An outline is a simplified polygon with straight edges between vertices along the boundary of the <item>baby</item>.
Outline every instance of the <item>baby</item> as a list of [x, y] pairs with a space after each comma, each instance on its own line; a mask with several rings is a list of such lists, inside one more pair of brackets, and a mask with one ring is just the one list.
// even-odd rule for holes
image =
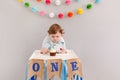
[[43, 54], [49, 53], [51, 49], [55, 49], [57, 52], [58, 53], [66, 53], [66, 47], [65, 42], [63, 38], [63, 34], [64, 34], [63, 30], [60, 25], [56, 24], [52, 24], [54, 25], [51, 25], [48, 31], [48, 34], [43, 41], [42, 46], [41, 53], [45, 53]]

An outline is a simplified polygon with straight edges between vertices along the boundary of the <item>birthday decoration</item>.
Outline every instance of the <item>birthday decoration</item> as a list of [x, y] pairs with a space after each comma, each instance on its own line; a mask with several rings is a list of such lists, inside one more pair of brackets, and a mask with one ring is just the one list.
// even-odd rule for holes
[[37, 8], [36, 7], [32, 7], [32, 11], [35, 12], [37, 12]]
[[40, 12], [40, 16], [44, 16], [46, 14], [45, 11], [40, 11], [39, 14]]
[[54, 76], [58, 76], [60, 79], [62, 65], [62, 60], [60, 59], [55, 59], [51, 60], [47, 60], [47, 73], [48, 77], [47, 75], [47, 80], [52, 80], [50, 79]]
[[[44, 4], [42, 5], [46, 4], [48, 6], [53, 5], [53, 4], [57, 6], [63, 5], [61, 4], [66, 5], [66, 9], [68, 6], [69, 9], [69, 5], [70, 5], [74, 2], [75, 4], [75, 2], [79, 4], [81, 3], [81, 0], [63, 0], [65, 1], [61, 0], [53, 0], [55, 1], [51, 0], [18, 0], [19, 3], [23, 3], [26, 8], [31, 8], [31, 11], [35, 13], [39, 13], [40, 16], [48, 16], [50, 18], [56, 18], [60, 19], [67, 18], [71, 18], [76, 15], [82, 15], [84, 12], [85, 8], [83, 8], [85, 5], [86, 9], [87, 10], [88, 10], [92, 9], [95, 3], [97, 4], [100, 3], [101, 0], [93, 0], [89, 2], [85, 3], [76, 9], [75, 10], [63, 11], [64, 10], [66, 10], [64, 9], [62, 10], [58, 12], [57, 13], [55, 9], [55, 12], [54, 10], [52, 11], [51, 9], [51, 12], [49, 12], [45, 10], [40, 10], [43, 8], [39, 9], [41, 8], [37, 6], [40, 5]], [[59, 6], [58, 8], [59, 11]], [[34, 2], [34, 6], [33, 4]]]
[[26, 2], [24, 3], [25, 7], [29, 7], [30, 6], [29, 2]]
[[96, 3], [98, 3], [102, 0], [96, 0]]
[[59, 19], [62, 19], [64, 17], [63, 13], [59, 13], [58, 16]]
[[49, 12], [49, 17], [52, 18], [56, 17], [55, 16], [55, 15], [52, 11], [50, 14]]
[[77, 14], [83, 14], [83, 10], [84, 9], [80, 8], [77, 10]]
[[[33, 59], [29, 62], [28, 66], [29, 64], [28, 71], [28, 79], [31, 80], [38, 80], [38, 78], [42, 78], [41, 79], [42, 80], [44, 80], [44, 67], [43, 63], [44, 65], [44, 60], [34, 59]], [[39, 79], [39, 80], [40, 80], [40, 79]]]
[[51, 2], [51, 0], [46, 0], [46, 4], [49, 5]]
[[87, 4], [86, 8], [89, 9], [93, 8], [92, 7], [92, 4], [90, 3], [88, 4]]
[[80, 2], [80, 0], [76, 0], [76, 2]]
[[68, 6], [71, 2], [71, 0], [66, 0], [65, 2]]
[[18, 2], [23, 2], [23, 0], [18, 0]]
[[[77, 59], [71, 59], [66, 61], [68, 68], [68, 80], [71, 80], [71, 77], [73, 79], [75, 74], [76, 75], [82, 76], [82, 66], [80, 60], [76, 58]], [[78, 78], [78, 80], [79, 80], [79, 79]]]
[[41, 2], [41, 0], [36, 0], [37, 2]]
[[73, 12], [68, 12], [68, 16], [69, 18], [73, 17]]
[[49, 59], [45, 61], [46, 60], [38, 59], [33, 59], [29, 61], [28, 65], [29, 67], [28, 66], [28, 71], [27, 80], [50, 80], [54, 79], [52, 78], [56, 76], [62, 80], [82, 80], [82, 66], [81, 62], [79, 58], [74, 58], [72, 59], [65, 60], [59, 59]]
[[61, 5], [61, 1], [60, 0], [56, 0], [55, 3], [57, 6]]

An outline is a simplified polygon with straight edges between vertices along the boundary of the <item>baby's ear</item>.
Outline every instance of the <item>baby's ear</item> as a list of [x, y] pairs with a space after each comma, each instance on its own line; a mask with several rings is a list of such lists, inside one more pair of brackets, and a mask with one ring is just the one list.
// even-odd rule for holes
[[50, 34], [47, 35], [50, 36]]

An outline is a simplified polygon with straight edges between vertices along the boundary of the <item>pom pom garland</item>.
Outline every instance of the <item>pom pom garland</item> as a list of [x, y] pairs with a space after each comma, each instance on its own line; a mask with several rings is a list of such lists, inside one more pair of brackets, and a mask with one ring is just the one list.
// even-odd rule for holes
[[45, 1], [47, 5], [51, 4], [51, 0], [47, 0]]
[[97, 0], [94, 2], [98, 3], [102, 0]]
[[80, 2], [80, 0], [76, 0], [76, 2]]
[[55, 16], [55, 15], [52, 11], [50, 14], [49, 12], [49, 17], [52, 18], [56, 17]]
[[68, 6], [71, 2], [71, 0], [66, 0], [65, 2]]
[[77, 14], [83, 14], [83, 10], [84, 9], [80, 8], [77, 10]]
[[59, 19], [62, 19], [64, 17], [63, 13], [59, 13], [58, 16]]
[[[60, 19], [64, 18], [65, 15], [65, 17], [68, 16], [66, 17], [71, 18], [75, 15], [79, 15], [84, 13], [84, 10], [85, 8], [82, 8], [83, 6], [82, 6], [75, 11], [71, 11], [71, 10], [66, 13], [61, 11], [58, 13], [54, 12], [56, 13], [52, 12], [49, 13], [44, 10], [41, 11], [39, 7], [38, 9], [38, 6], [33, 6], [33, 4], [30, 4], [29, 0], [28, 2], [23, 0], [18, 0], [18, 2], [22, 3], [20, 2], [24, 3], [25, 8], [26, 7], [30, 7], [33, 13], [34, 11], [34, 13], [38, 12], [40, 16], [43, 16], [47, 14], [49, 17], [50, 18], [56, 18], [56, 17]], [[92, 1], [85, 5], [87, 6], [85, 6], [87, 8], [85, 9], [89, 9], [88, 10], [92, 8], [93, 7], [93, 3], [98, 3], [102, 0], [94, 0]], [[62, 4], [60, 3], [63, 3], [61, 0], [56, 0], [54, 1], [55, 5], [57, 5], [58, 6]], [[45, 4], [50, 5], [52, 0], [45, 0], [45, 2], [44, 0]], [[71, 0], [65, 0], [65, 1], [63, 2], [68, 5], [71, 4]], [[35, 0], [35, 1], [40, 3], [41, 2], [43, 1], [41, 0]], [[80, 2], [80, 0], [75, 0], [76, 2]]]
[[73, 17], [73, 12], [68, 12], [68, 16], [69, 18]]
[[18, 2], [23, 2], [23, 0], [18, 0]]
[[61, 5], [61, 1], [60, 0], [56, 0], [55, 3], [57, 6]]
[[38, 12], [37, 11], [36, 7], [32, 7], [32, 11], [34, 12]]
[[39, 12], [41, 16], [44, 16], [45, 15], [45, 11], [41, 11]]
[[86, 8], [89, 9], [93, 8], [92, 7], [92, 4], [90, 3], [88, 4], [87, 4]]
[[37, 2], [41, 2], [41, 0], [36, 0]]
[[24, 3], [25, 7], [29, 7], [30, 6], [29, 2], [26, 2]]

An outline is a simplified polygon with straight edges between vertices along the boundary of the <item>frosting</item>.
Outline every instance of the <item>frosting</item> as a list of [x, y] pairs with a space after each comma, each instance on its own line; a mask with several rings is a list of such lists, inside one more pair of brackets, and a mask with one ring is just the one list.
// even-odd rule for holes
[[50, 51], [51, 52], [56, 52], [56, 50], [52, 48]]

